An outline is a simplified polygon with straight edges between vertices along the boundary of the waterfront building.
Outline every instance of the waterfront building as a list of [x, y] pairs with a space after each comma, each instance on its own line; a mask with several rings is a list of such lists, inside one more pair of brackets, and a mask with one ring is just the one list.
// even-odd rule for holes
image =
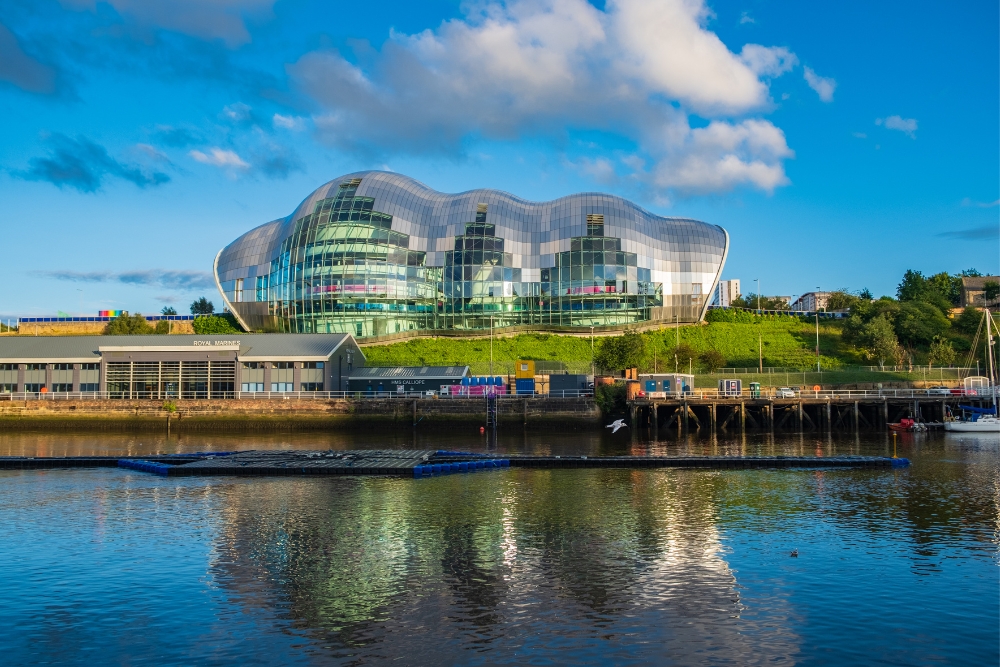
[[830, 294], [829, 292], [809, 292], [801, 295], [791, 306], [791, 310], [796, 311], [814, 312], [827, 309], [827, 305]]
[[712, 294], [710, 305], [721, 307], [729, 307], [734, 300], [741, 295], [740, 279], [732, 279], [730, 280], [723, 280], [719, 282]]
[[123, 399], [178, 399], [232, 398], [237, 393], [347, 391], [347, 377], [365, 365], [364, 355], [350, 334], [291, 335], [287, 334], [229, 334], [221, 335], [50, 336], [0, 337], [0, 394], [28, 393], [45, 394], [81, 394]]
[[655, 320], [693, 322], [702, 318], [725, 263], [729, 242], [725, 229], [690, 219], [659, 217], [620, 197], [586, 192], [547, 202], [530, 202], [498, 190], [480, 189], [457, 194], [440, 193], [406, 176], [369, 170], [333, 179], [310, 194], [290, 215], [252, 229], [219, 252], [213, 270], [226, 306], [247, 329], [302, 333], [343, 332], [365, 337], [414, 330], [487, 330], [493, 327], [524, 325], [550, 329], [632, 324]]

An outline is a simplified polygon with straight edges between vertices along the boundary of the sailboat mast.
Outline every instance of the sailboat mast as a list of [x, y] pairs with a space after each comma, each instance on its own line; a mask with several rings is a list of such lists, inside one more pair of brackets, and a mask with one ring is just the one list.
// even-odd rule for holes
[[986, 358], [992, 398], [994, 406], [996, 405], [996, 389], [994, 381], [995, 377], [994, 372], [994, 361], [992, 351], [992, 335], [993, 323], [991, 314], [988, 308], [985, 311], [986, 337]]

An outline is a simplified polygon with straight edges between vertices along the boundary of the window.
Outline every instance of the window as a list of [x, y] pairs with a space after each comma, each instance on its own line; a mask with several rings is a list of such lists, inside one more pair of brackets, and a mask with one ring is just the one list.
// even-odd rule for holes
[[17, 371], [17, 364], [9, 363], [0, 364], [0, 371]]
[[26, 364], [26, 370], [31, 371], [43, 371], [47, 368], [45, 364], [33, 363], [35, 364]]
[[93, 392], [95, 393], [99, 391], [99, 383], [81, 383], [79, 391], [82, 392]]
[[324, 369], [324, 362], [303, 362], [303, 369]]
[[604, 214], [588, 214], [586, 219], [587, 221], [587, 236], [603, 236], [604, 234], [603, 228], [604, 228]]
[[264, 368], [264, 362], [243, 362], [242, 367], [247, 370], [258, 370]]
[[54, 383], [52, 386], [52, 391], [62, 393], [68, 393], [72, 391], [72, 384], [68, 383]]
[[242, 392], [264, 392], [264, 382], [259, 383], [242, 383], [241, 388]]
[[293, 383], [289, 382], [279, 382], [277, 383], [271, 383], [271, 392], [279, 392], [277, 393], [292, 392], [293, 390]]
[[312, 382], [305, 382], [301, 384], [301, 391], [307, 392], [311, 392], [322, 391], [322, 383]]
[[272, 368], [286, 370], [294, 368], [294, 362], [272, 362]]
[[52, 365], [52, 370], [60, 370], [64, 371], [73, 369], [73, 365], [68, 363], [57, 363]]
[[17, 384], [0, 384], [0, 393], [17, 393]]
[[99, 370], [99, 363], [85, 363], [81, 365], [81, 370], [90, 371], [95, 371]]
[[243, 302], [243, 290], [244, 278], [239, 278], [235, 280], [234, 299], [235, 302]]
[[37, 383], [31, 383], [29, 384], [25, 384], [25, 392], [32, 393], [40, 393], [43, 388], [45, 388], [45, 384]]

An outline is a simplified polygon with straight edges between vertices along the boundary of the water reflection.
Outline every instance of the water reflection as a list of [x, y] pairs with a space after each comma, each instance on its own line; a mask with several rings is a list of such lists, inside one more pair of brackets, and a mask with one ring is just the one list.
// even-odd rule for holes
[[[126, 662], [141, 654], [180, 664], [209, 645], [221, 662], [242, 659], [251, 644], [262, 661], [365, 663], [398, 660], [406, 664], [538, 662], [724, 664], [885, 661], [906, 664], [997, 662], [997, 516], [998, 444], [995, 439], [925, 434], [900, 440], [899, 452], [915, 461], [910, 469], [887, 471], [512, 470], [415, 480], [380, 478], [296, 479], [163, 479], [118, 470], [0, 473], [0, 567], [10, 593], [0, 603], [0, 621], [33, 639], [12, 655], [83, 663], [61, 647], [67, 638], [86, 648], [101, 636], [109, 661]], [[499, 451], [660, 454], [799, 454], [884, 453], [886, 437], [756, 436], [688, 438], [655, 442], [591, 435], [514, 434], [495, 443]], [[242, 439], [223, 436], [157, 440], [120, 434], [0, 434], [3, 453], [161, 451], [227, 449]], [[252, 447], [363, 447], [377, 438], [308, 434], [259, 437]], [[459, 437], [419, 440], [427, 448], [479, 448], [479, 440]], [[395, 445], [414, 446], [406, 433]]]

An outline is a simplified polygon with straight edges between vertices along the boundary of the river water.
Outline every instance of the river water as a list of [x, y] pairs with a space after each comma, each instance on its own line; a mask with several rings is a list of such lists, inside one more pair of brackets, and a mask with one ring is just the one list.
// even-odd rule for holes
[[[118, 469], [0, 472], [0, 654], [5, 664], [411, 664], [996, 665], [1000, 660], [1000, 579], [997, 561], [1000, 443], [996, 437], [907, 433], [897, 447], [913, 466], [895, 470], [504, 470], [418, 480], [382, 478], [166, 478]], [[237, 449], [411, 447], [559, 454], [892, 454], [887, 436], [757, 436], [648, 442], [627, 434], [502, 434], [494, 444], [477, 434], [343, 434], [150, 436], [60, 432], [0, 434], [0, 455], [134, 454]]]

